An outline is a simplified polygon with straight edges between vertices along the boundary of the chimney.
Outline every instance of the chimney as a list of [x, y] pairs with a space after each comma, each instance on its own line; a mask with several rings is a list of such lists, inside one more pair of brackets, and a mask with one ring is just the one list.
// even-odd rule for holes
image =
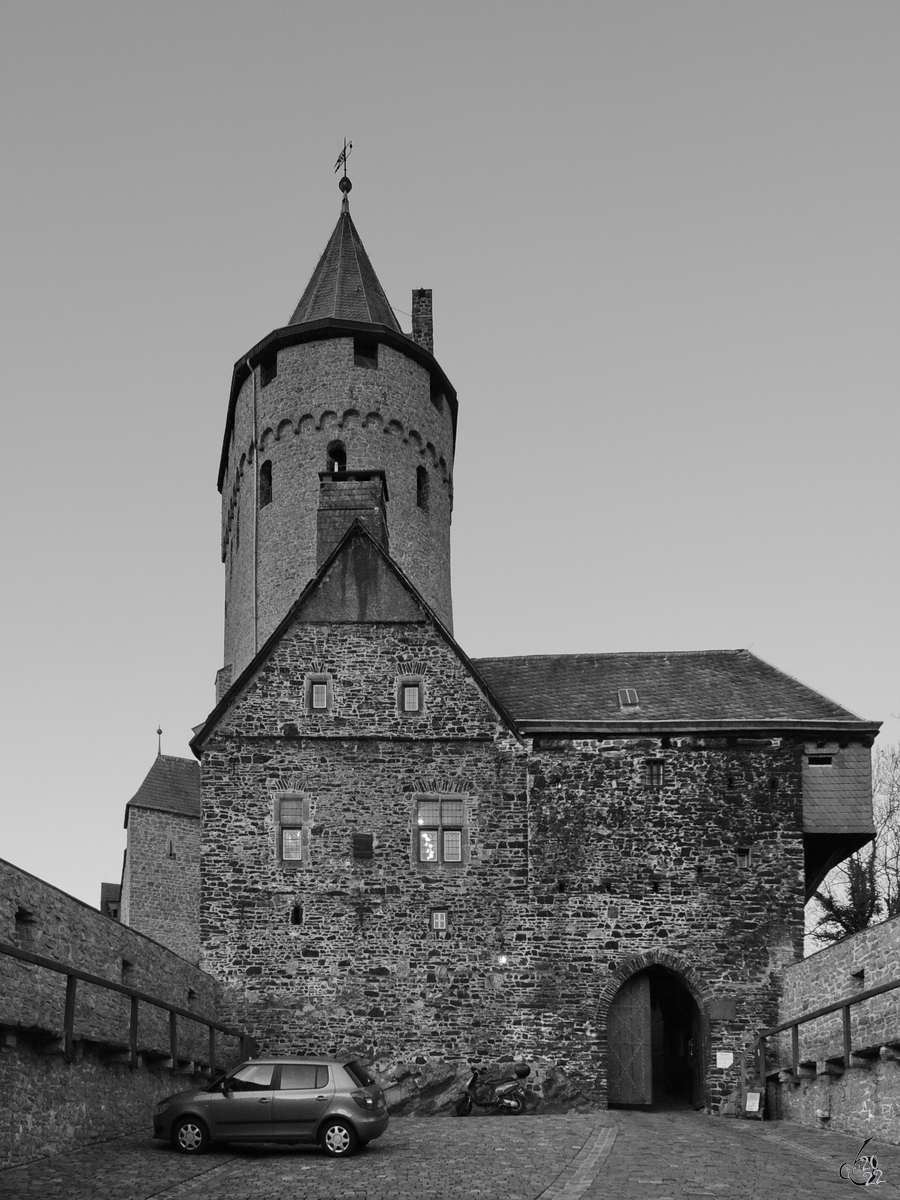
[[432, 354], [434, 349], [433, 328], [432, 289], [413, 289], [412, 294], [412, 337], [415, 342]]
[[388, 533], [385, 504], [388, 498], [385, 474], [382, 470], [355, 470], [349, 471], [319, 472], [320, 488], [317, 518], [317, 570], [328, 558], [355, 520], [359, 519], [380, 545], [388, 551]]

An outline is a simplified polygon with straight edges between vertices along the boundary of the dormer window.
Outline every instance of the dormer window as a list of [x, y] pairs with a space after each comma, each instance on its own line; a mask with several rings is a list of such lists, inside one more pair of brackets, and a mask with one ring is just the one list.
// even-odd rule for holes
[[639, 699], [637, 690], [630, 688], [618, 689], [618, 697], [620, 708], [625, 709], [635, 708], [639, 707]]

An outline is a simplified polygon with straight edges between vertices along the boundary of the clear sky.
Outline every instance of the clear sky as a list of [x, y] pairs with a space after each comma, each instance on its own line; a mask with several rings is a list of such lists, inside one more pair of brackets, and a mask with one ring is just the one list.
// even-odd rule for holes
[[345, 135], [353, 139], [351, 212], [404, 328], [412, 287], [434, 288], [436, 355], [460, 394], [453, 536], [456, 635], [470, 655], [746, 647], [900, 738], [897, 542], [900, 8], [896, 1], [705, 0], [370, 2], [7, 0], [0, 10], [0, 96], [3, 184], [0, 194], [0, 333], [3, 355], [2, 813], [0, 855], [91, 903], [121, 872], [124, 806], [152, 764], [160, 722], [165, 753], [187, 756], [190, 731], [209, 712], [221, 657], [223, 588], [216, 475], [233, 362], [290, 315], [340, 212], [333, 165]]

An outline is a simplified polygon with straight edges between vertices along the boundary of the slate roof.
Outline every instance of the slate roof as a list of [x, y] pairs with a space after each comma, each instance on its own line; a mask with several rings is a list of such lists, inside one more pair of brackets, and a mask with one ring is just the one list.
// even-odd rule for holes
[[349, 212], [345, 207], [288, 325], [296, 325], [322, 319], [343, 319], [358, 322], [382, 324], [399, 333], [402, 331], [372, 266]]
[[[680, 728], [764, 727], [847, 728], [877, 732], [878, 724], [862, 719], [745, 650], [585, 654], [473, 659], [476, 668], [524, 731], [587, 727], [622, 729], [666, 726], [674, 731]], [[618, 694], [620, 689], [636, 689], [638, 706], [622, 707]]]
[[127, 828], [129, 810], [134, 807], [171, 812], [187, 816], [199, 817], [201, 813], [200, 771], [198, 762], [173, 756], [158, 755], [141, 785], [126, 807], [125, 824]]

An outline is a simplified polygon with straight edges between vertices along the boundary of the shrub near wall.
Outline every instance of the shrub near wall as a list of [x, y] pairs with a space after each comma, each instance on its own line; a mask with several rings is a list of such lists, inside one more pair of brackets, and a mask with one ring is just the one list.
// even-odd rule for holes
[[[74, 1034], [76, 1046], [75, 1061], [67, 1064], [61, 1054], [66, 983], [63, 974], [0, 954], [0, 1165], [7, 1165], [144, 1127], [149, 1130], [154, 1103], [161, 1097], [191, 1085], [190, 1070], [208, 1059], [208, 1027], [178, 1018], [180, 1074], [172, 1073], [163, 1066], [170, 1052], [168, 1013], [143, 1002], [139, 1006], [138, 1043], [141, 1065], [135, 1071], [119, 1060], [129, 1041], [130, 1001], [128, 996], [80, 981], [77, 986]], [[164, 947], [33, 876], [0, 859], [0, 942], [64, 963], [216, 1020], [220, 1004], [218, 984], [208, 975]], [[221, 1065], [239, 1060], [239, 1041], [219, 1037], [217, 1057]]]
[[[850, 1069], [842, 1071], [827, 1061], [843, 1054], [841, 1014], [837, 1012], [799, 1027], [800, 1063], [816, 1064], [815, 1074], [808, 1066], [798, 1083], [784, 1077], [775, 1091], [775, 1105], [781, 1116], [808, 1125], [831, 1128], [900, 1145], [900, 1065], [895, 1056], [900, 1046], [900, 988], [851, 1007], [851, 1044], [854, 1055]], [[900, 916], [852, 936], [785, 969], [779, 1021], [784, 1021], [877, 986], [900, 979]], [[779, 1060], [783, 1066], [791, 1063], [790, 1034], [779, 1037]]]

